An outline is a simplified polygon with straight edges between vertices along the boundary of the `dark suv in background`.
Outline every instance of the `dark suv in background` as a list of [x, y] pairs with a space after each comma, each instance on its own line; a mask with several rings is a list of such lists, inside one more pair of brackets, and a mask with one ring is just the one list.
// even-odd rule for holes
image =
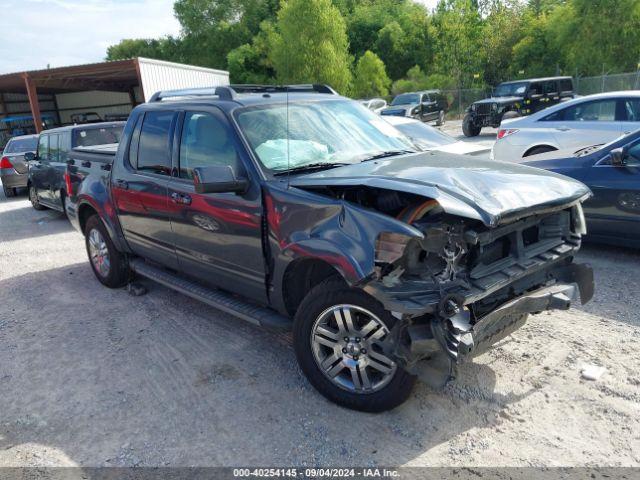
[[437, 126], [444, 124], [446, 113], [448, 109], [448, 102], [445, 95], [440, 90], [429, 90], [427, 91], [404, 93], [396, 96], [389, 107], [381, 111], [381, 115], [389, 115], [411, 117], [423, 121], [435, 121]]
[[125, 122], [112, 122], [110, 123], [97, 123], [78, 126], [68, 126], [47, 130], [41, 133], [39, 138], [37, 152], [25, 154], [25, 158], [29, 163], [28, 179], [29, 197], [33, 207], [37, 210], [48, 208], [64, 212], [65, 195], [67, 191], [65, 176], [69, 152], [76, 147], [87, 147], [105, 144], [117, 144], [120, 139]]
[[478, 136], [483, 127], [489, 127], [498, 128], [503, 118], [511, 118], [531, 114], [563, 101], [575, 98], [572, 77], [550, 77], [548, 78], [530, 79], [506, 82], [501, 83], [495, 88], [492, 97], [475, 102], [468, 108], [463, 121], [463, 133], [468, 137]]

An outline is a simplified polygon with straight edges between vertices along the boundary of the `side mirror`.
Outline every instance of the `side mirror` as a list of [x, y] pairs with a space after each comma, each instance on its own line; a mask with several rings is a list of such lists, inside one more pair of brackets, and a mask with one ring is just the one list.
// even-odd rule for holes
[[193, 178], [195, 190], [198, 193], [245, 193], [249, 186], [249, 181], [245, 178], [237, 178], [232, 166], [226, 165], [213, 165], [205, 167], [198, 167], [193, 169]]
[[24, 160], [30, 162], [30, 161], [34, 161], [36, 158], [36, 156], [34, 152], [26, 152], [24, 155]]
[[615, 166], [624, 166], [626, 162], [626, 153], [623, 147], [619, 147], [619, 148], [612, 149], [610, 153], [611, 159], [611, 164]]

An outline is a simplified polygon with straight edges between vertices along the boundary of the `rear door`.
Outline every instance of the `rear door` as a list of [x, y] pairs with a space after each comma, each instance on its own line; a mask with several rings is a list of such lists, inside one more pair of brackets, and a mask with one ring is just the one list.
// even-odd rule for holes
[[438, 106], [434, 94], [423, 94], [421, 99], [422, 103], [423, 119], [428, 121], [437, 119], [438, 113]]
[[553, 128], [555, 137], [560, 148], [577, 148], [602, 143], [607, 143], [614, 140], [620, 136], [622, 127], [619, 118], [619, 113], [621, 102], [615, 98], [607, 98], [577, 103], [567, 107], [545, 118], [545, 126]]
[[177, 206], [168, 202], [167, 191], [171, 170], [172, 138], [177, 116], [176, 111], [150, 110], [139, 116], [130, 142], [125, 152], [123, 160], [123, 168], [114, 169], [111, 179], [112, 198], [127, 242], [134, 253], [177, 270], [177, 260], [174, 248], [170, 222], [171, 212]]
[[29, 173], [31, 184], [36, 191], [38, 198], [46, 201], [48, 198], [49, 186], [46, 175], [49, 163], [49, 141], [50, 135], [40, 134], [36, 158], [34, 161], [30, 162]]
[[625, 98], [621, 99], [622, 107], [622, 112], [623, 118], [621, 122], [621, 134], [624, 135], [628, 134], [640, 129], [640, 98], [632, 98]]
[[260, 186], [256, 180], [245, 194], [225, 193], [197, 194], [193, 184], [193, 168], [215, 165], [230, 165], [238, 176], [247, 176], [246, 163], [249, 159], [243, 158], [244, 151], [224, 114], [213, 106], [202, 110], [185, 112], [181, 120], [181, 130], [176, 137], [179, 147], [176, 151], [177, 161], [172, 179], [169, 184], [169, 200], [173, 205], [171, 221], [179, 267], [181, 271], [210, 285], [241, 294], [266, 304], [265, 274], [261, 232], [262, 206]]

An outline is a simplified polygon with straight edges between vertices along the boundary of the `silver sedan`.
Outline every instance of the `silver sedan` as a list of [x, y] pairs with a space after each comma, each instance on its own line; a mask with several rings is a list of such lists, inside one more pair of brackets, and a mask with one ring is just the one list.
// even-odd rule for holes
[[502, 161], [518, 161], [524, 157], [557, 150], [576, 149], [589, 145], [609, 143], [617, 138], [640, 128], [640, 91], [621, 91], [585, 96], [559, 104], [526, 117], [504, 120], [501, 124], [492, 152], [492, 159]]
[[16, 195], [18, 188], [26, 187], [28, 180], [28, 166], [25, 161], [24, 154], [28, 152], [35, 152], [38, 144], [38, 135], [26, 135], [11, 138], [7, 143], [0, 158], [0, 177], [5, 197], [11, 197]]

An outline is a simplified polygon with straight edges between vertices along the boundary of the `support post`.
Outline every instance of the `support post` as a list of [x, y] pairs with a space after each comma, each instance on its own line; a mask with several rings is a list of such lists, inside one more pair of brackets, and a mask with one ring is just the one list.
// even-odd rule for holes
[[42, 129], [42, 121], [38, 99], [37, 93], [37, 89], [34, 80], [26, 73], [24, 73], [23, 76], [33, 118], [35, 129], [37, 134], [41, 133]]

